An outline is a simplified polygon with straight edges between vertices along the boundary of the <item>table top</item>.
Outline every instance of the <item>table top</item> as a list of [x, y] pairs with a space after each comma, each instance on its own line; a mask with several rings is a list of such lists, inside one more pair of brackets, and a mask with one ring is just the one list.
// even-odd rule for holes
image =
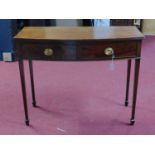
[[25, 27], [13, 38], [15, 39], [42, 40], [86, 40], [126, 40], [139, 39], [139, 40], [143, 39], [144, 35], [134, 26], [113, 26], [109, 27]]

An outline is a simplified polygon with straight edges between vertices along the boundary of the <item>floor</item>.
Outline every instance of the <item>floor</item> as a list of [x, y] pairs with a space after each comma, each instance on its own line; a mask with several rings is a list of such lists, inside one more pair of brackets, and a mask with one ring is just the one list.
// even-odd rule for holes
[[[110, 69], [110, 61], [78, 62], [48, 62], [34, 61], [34, 73], [36, 92], [37, 108], [33, 108], [31, 102], [30, 80], [28, 66], [28, 62], [25, 60], [25, 67], [27, 90], [29, 114], [30, 118], [30, 125], [28, 128], [24, 123], [24, 118], [22, 98], [19, 74], [18, 66], [17, 62], [10, 63], [0, 62], [0, 134], [39, 134], [73, 135], [96, 135], [100, 134], [105, 135], [116, 135], [124, 134], [128, 135], [133, 134], [155, 134], [155, 69], [153, 68], [155, 65], [155, 37], [146, 37], [143, 42], [142, 49], [142, 57], [138, 93], [136, 115], [136, 122], [134, 126], [130, 126], [129, 122], [131, 114], [131, 110], [133, 75], [131, 77], [131, 81], [129, 107], [124, 106], [125, 95], [126, 75], [127, 61], [115, 61], [114, 71]], [[133, 60], [132, 65], [132, 72], [134, 64]]]

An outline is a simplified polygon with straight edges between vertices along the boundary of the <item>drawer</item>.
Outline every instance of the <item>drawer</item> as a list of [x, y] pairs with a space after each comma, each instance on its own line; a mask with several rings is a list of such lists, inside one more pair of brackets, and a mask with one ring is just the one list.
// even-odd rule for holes
[[123, 42], [103, 42], [91, 44], [87, 44], [79, 45], [77, 50], [79, 59], [111, 59], [112, 57], [112, 53], [114, 53], [114, 58], [118, 59], [129, 58], [137, 57], [138, 56], [137, 51], [137, 43], [134, 41], [125, 41]]
[[126, 41], [120, 42], [103, 41], [99, 42], [78, 42], [74, 44], [70, 44], [47, 42], [41, 43], [43, 42], [29, 43], [25, 43], [21, 45], [21, 52], [19, 54], [17, 50], [17, 53], [24, 59], [28, 59], [30, 58], [36, 60], [98, 60], [111, 59], [112, 57], [112, 53], [105, 51], [108, 50], [113, 50], [114, 55], [116, 60], [117, 59], [130, 58], [138, 57], [140, 55], [136, 52], [138, 51], [137, 47], [137, 42], [135, 41]]
[[76, 59], [76, 50], [75, 46], [71, 45], [60, 44], [50, 43], [33, 43], [31, 44], [30, 43], [22, 45], [22, 56], [25, 60], [26, 59], [30, 58], [36, 60], [69, 60]]

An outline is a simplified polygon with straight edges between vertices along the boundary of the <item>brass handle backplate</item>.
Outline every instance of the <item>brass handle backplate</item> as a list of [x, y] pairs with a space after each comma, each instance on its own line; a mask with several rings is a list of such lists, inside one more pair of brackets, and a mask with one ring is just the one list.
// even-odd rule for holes
[[46, 48], [44, 51], [44, 55], [48, 56], [52, 56], [53, 54], [53, 49], [49, 48]]
[[111, 47], [107, 48], [104, 50], [105, 55], [110, 56], [111, 56], [115, 53], [114, 52], [113, 48], [109, 48]]

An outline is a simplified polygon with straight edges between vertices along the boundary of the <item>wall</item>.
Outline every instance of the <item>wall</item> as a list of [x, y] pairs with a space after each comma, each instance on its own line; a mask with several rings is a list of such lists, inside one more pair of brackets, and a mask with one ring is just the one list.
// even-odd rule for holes
[[56, 19], [56, 26], [80, 26], [82, 23], [82, 21], [78, 19]]
[[155, 19], [144, 19], [143, 21], [143, 25], [142, 32], [146, 35], [155, 35]]
[[12, 37], [11, 26], [12, 26], [11, 24], [11, 20], [7, 19], [0, 19], [0, 60], [2, 60], [2, 52], [12, 52], [13, 48], [12, 50], [13, 46], [12, 48], [13, 45], [12, 44]]

